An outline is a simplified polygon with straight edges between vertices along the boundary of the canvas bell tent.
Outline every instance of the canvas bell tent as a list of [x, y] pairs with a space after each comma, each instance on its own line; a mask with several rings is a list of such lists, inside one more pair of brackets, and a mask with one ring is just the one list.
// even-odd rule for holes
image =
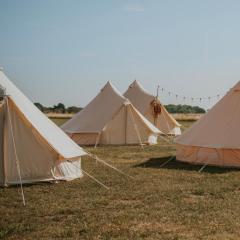
[[239, 126], [240, 120], [240, 81], [236, 86], [231, 89], [214, 107], [187, 131], [183, 135], [178, 137], [175, 141], [177, 145], [177, 154], [176, 156], [177, 160], [191, 163], [209, 165], [240, 167], [240, 130]]
[[82, 176], [81, 165], [81, 157], [86, 153], [75, 143], [59, 128], [41, 112], [35, 106], [6, 76], [1, 70], [0, 72], [0, 96], [1, 100], [0, 109], [0, 185], [5, 185], [28, 183], [32, 183], [42, 181], [67, 180], [71, 180]]
[[152, 123], [160, 130], [165, 134], [174, 135], [180, 135], [181, 133], [180, 124], [168, 113], [166, 109], [161, 103], [158, 97], [155, 96], [149, 93], [145, 90], [143, 88], [139, 83], [139, 82], [135, 80], [129, 87], [127, 91], [124, 94], [125, 97], [129, 99], [134, 106], [141, 113]]
[[129, 100], [122, 96], [120, 92], [109, 82], [108, 82], [97, 96], [81, 111], [70, 120], [63, 125], [62, 128], [71, 138], [79, 144], [88, 145], [107, 144], [114, 145], [137, 144], [155, 144], [157, 140], [157, 136], [161, 132], [156, 128], [143, 116], [133, 106], [129, 101]]

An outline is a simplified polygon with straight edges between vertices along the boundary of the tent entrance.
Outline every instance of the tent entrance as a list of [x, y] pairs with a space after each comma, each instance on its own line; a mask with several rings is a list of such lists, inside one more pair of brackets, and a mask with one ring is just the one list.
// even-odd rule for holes
[[142, 146], [144, 142], [148, 142], [148, 138], [149, 132], [147, 128], [140, 118], [138, 118], [138, 116], [132, 107], [131, 104], [124, 104], [109, 123], [105, 126], [101, 134], [101, 136], [99, 142], [100, 144], [121, 145], [133, 145], [138, 144]]

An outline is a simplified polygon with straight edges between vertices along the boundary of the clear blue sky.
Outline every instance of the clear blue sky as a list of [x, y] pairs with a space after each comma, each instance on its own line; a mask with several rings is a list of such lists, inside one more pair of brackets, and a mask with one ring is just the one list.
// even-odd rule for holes
[[[106, 81], [110, 80], [123, 92], [132, 80], [137, 78], [147, 90], [155, 92], [158, 84], [165, 88], [183, 95], [201, 97], [225, 92], [240, 79], [240, 0], [111, 0], [0, 0], [0, 64], [11, 79], [34, 101], [49, 105], [59, 102], [63, 102], [67, 105], [75, 105], [84, 106], [91, 98], [97, 94]], [[163, 95], [162, 99], [164, 103], [178, 103], [174, 98]], [[204, 106], [208, 107], [212, 104], [204, 103]]]

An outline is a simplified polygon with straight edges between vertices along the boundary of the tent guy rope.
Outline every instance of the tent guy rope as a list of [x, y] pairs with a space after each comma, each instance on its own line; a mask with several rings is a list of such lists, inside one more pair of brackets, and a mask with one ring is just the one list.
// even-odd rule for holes
[[85, 150], [88, 155], [95, 160], [109, 167], [110, 168], [111, 168], [121, 174], [127, 177], [134, 179], [135, 178], [127, 174], [115, 167], [106, 162], [95, 155]]

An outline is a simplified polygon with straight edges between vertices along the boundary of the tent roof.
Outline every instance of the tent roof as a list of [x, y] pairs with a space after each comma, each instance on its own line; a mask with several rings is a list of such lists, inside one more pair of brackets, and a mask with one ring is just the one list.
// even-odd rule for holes
[[106, 124], [121, 107], [123, 103], [127, 101], [127, 99], [123, 97], [119, 91], [108, 81], [107, 84], [103, 87], [98, 95], [82, 110], [78, 113], [70, 120], [63, 125], [62, 129], [69, 133], [74, 133], [81, 132], [92, 133], [101, 132]]
[[[113, 118], [115, 114], [119, 111], [123, 104], [131, 104], [128, 99], [123, 96], [110, 82], [106, 82], [108, 83], [103, 87], [98, 95], [82, 110], [78, 113], [70, 120], [62, 126], [62, 129], [69, 133], [78, 133], [82, 132], [91, 133], [97, 133], [101, 132], [108, 122]], [[148, 128], [154, 132], [159, 133], [159, 130], [156, 128], [146, 119], [134, 108], [138, 113]]]
[[0, 69], [0, 83], [1, 87], [5, 89], [7, 94], [23, 114], [26, 118], [38, 132], [49, 144], [61, 157], [65, 158], [69, 158], [69, 159], [81, 156], [86, 154], [83, 149], [74, 142], [58, 127], [41, 112], [22, 92], [8, 79], [4, 73]]
[[192, 146], [212, 148], [240, 149], [240, 140], [239, 142], [240, 130], [239, 126], [240, 120], [240, 81], [215, 105], [215, 106], [196, 123], [174, 141], [178, 144]]
[[145, 90], [140, 84], [137, 80], [133, 80], [135, 81], [130, 85], [128, 89], [124, 94], [125, 97], [130, 99], [133, 105], [142, 113], [146, 113], [146, 112], [149, 107], [149, 103], [153, 101], [156, 98]]
[[[150, 104], [150, 103], [157, 97], [147, 92], [141, 85], [137, 80], [133, 80], [135, 81], [130, 85], [128, 89], [124, 94], [125, 97], [129, 99], [132, 103], [142, 114], [146, 114], [147, 110], [148, 111]], [[162, 106], [163, 108], [165, 113], [168, 115], [171, 120], [175, 125], [180, 127], [181, 126], [167, 111], [163, 105]], [[158, 100], [161, 102], [159, 99]]]

